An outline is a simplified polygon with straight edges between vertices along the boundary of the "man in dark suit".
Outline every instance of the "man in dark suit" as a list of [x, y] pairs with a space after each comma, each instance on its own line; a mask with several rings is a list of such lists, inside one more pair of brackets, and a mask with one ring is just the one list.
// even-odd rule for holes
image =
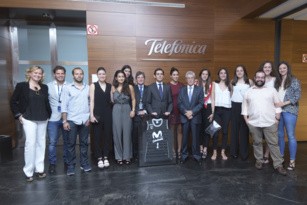
[[136, 114], [133, 120], [133, 134], [132, 132], [133, 140], [132, 138], [133, 144], [133, 157], [134, 159], [138, 159], [138, 138], [139, 134], [138, 130], [140, 123], [142, 117], [147, 114], [146, 107], [146, 97], [148, 89], [148, 86], [144, 85], [145, 79], [145, 73], [140, 71], [139, 70], [136, 74], [135, 78], [137, 83], [134, 87], [135, 97], [136, 103], [135, 112]]
[[161, 118], [165, 116], [169, 116], [173, 108], [172, 96], [171, 89], [169, 85], [163, 83], [164, 73], [164, 72], [161, 68], [157, 68], [154, 72], [154, 77], [156, 80], [156, 82], [148, 86], [148, 92], [146, 102], [146, 107], [149, 115], [151, 115], [158, 118]]
[[201, 110], [203, 106], [204, 98], [203, 88], [194, 85], [195, 81], [195, 73], [191, 71], [188, 71], [185, 77], [188, 85], [180, 88], [179, 91], [177, 103], [180, 111], [180, 123], [182, 123], [183, 139], [181, 150], [181, 163], [184, 163], [186, 161], [189, 154], [188, 149], [189, 135], [191, 129], [192, 132], [192, 153], [195, 160], [201, 165], [200, 144], [199, 133], [202, 121]]

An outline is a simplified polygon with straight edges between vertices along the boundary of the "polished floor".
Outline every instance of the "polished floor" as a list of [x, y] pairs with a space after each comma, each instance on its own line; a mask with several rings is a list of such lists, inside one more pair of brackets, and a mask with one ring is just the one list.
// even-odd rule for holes
[[[225, 162], [219, 157], [215, 162], [210, 159], [204, 160], [201, 166], [191, 159], [184, 164], [149, 167], [138, 167], [137, 161], [127, 165], [119, 165], [115, 163], [114, 159], [110, 159], [111, 167], [102, 171], [97, 168], [95, 159], [91, 157], [90, 161], [93, 171], [86, 173], [80, 170], [77, 163], [75, 176], [67, 176], [64, 167], [62, 157], [58, 157], [57, 174], [52, 175], [48, 174], [47, 179], [36, 179], [32, 182], [26, 182], [22, 169], [24, 164], [23, 157], [23, 148], [13, 149], [13, 161], [8, 162], [0, 165], [0, 204], [4, 205], [15, 204], [27, 204], [31, 205], [40, 204], [113, 204], [117, 205], [124, 204], [212, 204], [225, 204], [229, 205], [248, 204], [268, 204], [272, 205], [307, 204], [307, 143], [299, 143], [295, 171], [288, 171], [288, 176], [281, 176], [274, 170], [271, 163], [258, 172], [254, 166], [255, 161], [251, 150], [247, 161], [230, 158]], [[58, 146], [58, 156], [62, 155], [62, 147]], [[289, 157], [285, 157], [286, 165], [289, 161]], [[49, 165], [46, 161], [46, 172]]]

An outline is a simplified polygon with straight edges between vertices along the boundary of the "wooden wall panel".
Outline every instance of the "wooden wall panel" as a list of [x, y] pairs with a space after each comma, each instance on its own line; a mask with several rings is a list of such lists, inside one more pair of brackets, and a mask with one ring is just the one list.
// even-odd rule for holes
[[[0, 2], [0, 7], [14, 7], [87, 10], [87, 24], [99, 24], [99, 36], [88, 36], [88, 44], [89, 74], [96, 73], [97, 67], [102, 66], [107, 69], [108, 81], [112, 83], [114, 72], [126, 64], [131, 64], [134, 76], [139, 69], [146, 73], [146, 84], [154, 83], [153, 72], [157, 67], [162, 67], [165, 71], [165, 82], [169, 81], [169, 70], [173, 65], [180, 70], [180, 81], [184, 82], [184, 75], [187, 70], [194, 70], [197, 76], [202, 67], [210, 68], [213, 81], [217, 76], [217, 72], [220, 67], [227, 67], [232, 78], [235, 65], [244, 64], [251, 79], [261, 62], [274, 59], [275, 22], [271, 20], [257, 19], [242, 19], [243, 17], [277, 1], [267, 0], [248, 1], [242, 0], [231, 1], [227, 0], [178, 0], [174, 1], [162, 0], [150, 0], [157, 2], [184, 3], [186, 8], [167, 8], [92, 2], [75, 2], [64, 0], [56, 0], [52, 1], [44, 0], [31, 0], [27, 1], [19, 0], [4, 0]], [[301, 63], [302, 52], [306, 52], [306, 46], [307, 26], [305, 21], [284, 20], [282, 24], [281, 59], [288, 61], [292, 66], [293, 72], [301, 81], [303, 91], [299, 115], [307, 113], [306, 95], [307, 85], [306, 64]], [[144, 41], [153, 38], [161, 38], [170, 41], [178, 40], [204, 42], [209, 46], [204, 56], [188, 55], [175, 56], [159, 55], [148, 56]], [[164, 59], [177, 57], [193, 60], [200, 58], [209, 61], [143, 61], [145, 57], [149, 58]], [[307, 140], [303, 133], [307, 131], [305, 127], [306, 122], [300, 115], [296, 132], [300, 134], [298, 140]]]
[[9, 30], [7, 24], [1, 21], [0, 28], [0, 45], [1, 49], [0, 54], [0, 97], [1, 95], [0, 104], [0, 135], [7, 135], [12, 136], [12, 144], [14, 148], [17, 145], [15, 125], [15, 121], [12, 114], [10, 110], [9, 102], [13, 91], [12, 74], [11, 65], [12, 67], [11, 58], [11, 52], [10, 43]]
[[306, 40], [307, 32], [307, 21], [282, 20], [282, 24], [281, 47], [281, 60], [287, 61], [291, 65], [293, 75], [299, 79], [301, 84], [302, 93], [302, 97], [300, 101], [299, 100], [300, 105], [298, 118], [296, 130], [296, 136], [297, 140], [302, 141], [306, 141], [307, 139], [306, 134], [307, 130], [306, 123], [307, 125], [307, 120], [305, 117], [307, 114], [307, 63], [302, 63], [302, 54], [307, 54], [307, 38]]
[[99, 26], [98, 35], [101, 36], [135, 36], [136, 30], [136, 26], [135, 15], [133, 14], [118, 13], [96, 12], [87, 12], [87, 24], [96, 24]]

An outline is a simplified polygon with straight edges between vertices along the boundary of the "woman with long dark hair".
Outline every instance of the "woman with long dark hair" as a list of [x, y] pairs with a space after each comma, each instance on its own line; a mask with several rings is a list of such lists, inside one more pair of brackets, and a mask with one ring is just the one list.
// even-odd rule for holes
[[34, 172], [39, 178], [44, 178], [47, 176], [44, 172], [44, 162], [46, 142], [46, 130], [48, 119], [51, 115], [51, 109], [48, 97], [48, 86], [44, 84], [44, 70], [38, 66], [32, 66], [26, 70], [26, 82], [22, 82], [17, 84], [12, 96], [10, 103], [10, 106], [15, 119], [18, 119], [23, 126], [26, 141], [25, 142], [24, 156], [25, 160], [25, 165], [23, 168], [24, 173], [28, 182], [33, 181], [33, 176]]
[[[226, 145], [227, 147], [228, 132], [228, 128], [231, 116], [231, 86], [229, 81], [229, 77], [228, 70], [223, 67], [219, 69], [218, 74], [218, 80], [216, 80], [213, 84], [212, 93], [215, 100], [214, 103], [214, 120], [221, 125], [222, 133], [222, 145], [221, 156], [223, 160], [227, 160], [228, 159], [225, 153]], [[219, 132], [216, 132], [213, 137], [213, 154], [211, 158], [212, 160], [216, 160], [217, 156], [217, 152], [218, 138]]]
[[249, 130], [244, 119], [243, 115], [241, 115], [241, 108], [243, 100], [244, 94], [247, 90], [249, 88], [253, 85], [253, 81], [248, 78], [247, 71], [243, 65], [237, 65], [234, 71], [234, 77], [231, 83], [233, 92], [232, 93], [231, 101], [232, 105], [231, 114], [231, 136], [230, 149], [230, 153], [234, 158], [238, 158], [239, 150], [240, 150], [241, 159], [246, 160], [248, 156], [249, 148]]
[[285, 133], [284, 128], [286, 128], [287, 135], [290, 154], [290, 162], [288, 168], [291, 171], [295, 169], [295, 160], [297, 148], [297, 143], [295, 135], [295, 130], [299, 108], [299, 101], [301, 97], [301, 88], [299, 80], [293, 76], [290, 65], [287, 62], [283, 61], [279, 63], [277, 75], [276, 76], [275, 87], [277, 90], [280, 101], [279, 105], [282, 109], [282, 111], [279, 125], [278, 126], [278, 141], [280, 149], [281, 155], [283, 158], [285, 147]]
[[[114, 104], [112, 113], [113, 125], [113, 138], [114, 144], [115, 158], [118, 164], [122, 165], [124, 159], [126, 165], [130, 164], [132, 156], [132, 119], [135, 115], [135, 108], [136, 104], [135, 99], [135, 95], [133, 86], [128, 84], [127, 79], [125, 73], [121, 70], [117, 70], [114, 76], [113, 84], [111, 90], [111, 100]], [[131, 100], [132, 108], [130, 106], [130, 102]]]
[[170, 71], [170, 77], [172, 80], [168, 83], [167, 83], [171, 88], [172, 93], [173, 107], [172, 114], [174, 114], [174, 116], [171, 116], [170, 122], [170, 126], [171, 130], [174, 130], [177, 123], [177, 151], [175, 151], [175, 141], [174, 139], [173, 153], [173, 157], [176, 157], [176, 152], [178, 153], [179, 159], [180, 157], [180, 151], [182, 143], [182, 129], [179, 118], [180, 114], [179, 108], [177, 106], [177, 100], [179, 92], [179, 88], [183, 87], [185, 85], [184, 84], [178, 81], [179, 77], [179, 72], [177, 68], [173, 67], [172, 67]]
[[134, 86], [134, 80], [132, 72], [132, 69], [130, 65], [124, 65], [121, 70], [125, 73], [127, 80], [128, 84]]
[[[274, 64], [270, 61], [265, 61], [259, 66], [258, 70], [263, 71], [265, 74], [265, 86], [270, 87], [274, 87], [275, 82], [276, 78], [275, 76], [274, 78]], [[266, 142], [265, 145], [265, 151], [263, 159], [264, 159], [264, 163], [267, 164], [269, 163], [269, 157], [270, 151], [269, 147]]]
[[204, 92], [204, 106], [202, 110], [202, 129], [200, 133], [200, 143], [201, 141], [200, 150], [203, 159], [207, 158], [207, 150], [209, 143], [210, 136], [205, 131], [205, 129], [209, 126], [213, 119], [214, 113], [214, 98], [212, 98], [212, 92], [213, 86], [211, 80], [211, 74], [209, 70], [210, 69], [205, 68], [200, 71], [199, 75], [198, 86], [202, 87]]
[[[108, 158], [109, 153], [110, 141], [112, 133], [112, 119], [111, 96], [111, 84], [106, 82], [106, 71], [103, 67], [99, 67], [97, 70], [98, 81], [90, 85], [90, 120], [92, 123], [94, 137], [95, 155], [98, 161], [98, 168], [106, 168], [110, 166]], [[102, 133], [104, 131], [104, 142], [103, 153], [101, 149]]]

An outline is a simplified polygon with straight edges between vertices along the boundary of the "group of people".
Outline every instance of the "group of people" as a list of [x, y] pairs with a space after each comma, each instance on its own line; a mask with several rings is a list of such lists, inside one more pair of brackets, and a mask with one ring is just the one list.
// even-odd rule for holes
[[[26, 81], [17, 84], [10, 102], [12, 112], [15, 118], [19, 120], [23, 127], [26, 139], [24, 154], [25, 160], [24, 171], [27, 181], [34, 181], [34, 174], [41, 178], [47, 177], [44, 171], [44, 158], [47, 130], [49, 139], [48, 153], [49, 159], [49, 173], [56, 173], [56, 148], [60, 129], [63, 137], [63, 155], [64, 163], [67, 168], [67, 175], [74, 175], [76, 162], [75, 146], [78, 134], [80, 149], [80, 168], [86, 172], [92, 171], [88, 161], [88, 146], [89, 124], [92, 123], [94, 139], [95, 154], [98, 168], [106, 168], [110, 166], [109, 157], [111, 139], [113, 135], [114, 152], [116, 161], [119, 165], [131, 163], [132, 158], [138, 159], [138, 151], [139, 123], [145, 115], [157, 118], [168, 118], [172, 130], [177, 129], [177, 146], [173, 146], [174, 157], [179, 156], [181, 163], [185, 163], [189, 155], [188, 149], [190, 130], [192, 134], [192, 156], [199, 164], [208, 157], [208, 145], [211, 137], [213, 152], [210, 160], [216, 160], [218, 156], [218, 132], [211, 136], [204, 130], [214, 121], [221, 125], [222, 134], [221, 159], [227, 160], [226, 149], [228, 138], [228, 128], [231, 120], [231, 130], [230, 153], [232, 157], [236, 158], [240, 155], [242, 160], [247, 160], [249, 149], [249, 131], [253, 139], [254, 155], [256, 159], [256, 168], [261, 169], [264, 163], [268, 163], [270, 152], [274, 167], [282, 175], [288, 174], [282, 166], [285, 147], [285, 127], [289, 141], [290, 159], [288, 170], [294, 170], [297, 144], [295, 136], [295, 129], [298, 112], [298, 102], [301, 96], [300, 82], [292, 74], [290, 65], [285, 61], [278, 64], [275, 78], [273, 62], [265, 61], [260, 66], [254, 77], [254, 81], [248, 78], [247, 71], [243, 65], [236, 66], [233, 79], [229, 81], [229, 74], [227, 68], [219, 68], [216, 82], [211, 80], [211, 74], [209, 69], [202, 69], [197, 80], [194, 72], [189, 71], [185, 74], [186, 86], [179, 81], [179, 70], [173, 67], [170, 71], [171, 82], [164, 84], [164, 70], [158, 67], [154, 72], [155, 83], [145, 86], [145, 72], [137, 71], [134, 82], [131, 66], [125, 65], [122, 69], [115, 72], [112, 84], [106, 82], [107, 74], [105, 68], [101, 67], [97, 69], [98, 81], [89, 86], [83, 82], [84, 73], [82, 69], [78, 67], [72, 69], [73, 83], [65, 82], [66, 70], [63, 66], [56, 66], [53, 70], [55, 80], [45, 85], [44, 80], [44, 70], [38, 66], [32, 66], [26, 70]], [[262, 143], [263, 137], [266, 142], [266, 150], [263, 154]]]

